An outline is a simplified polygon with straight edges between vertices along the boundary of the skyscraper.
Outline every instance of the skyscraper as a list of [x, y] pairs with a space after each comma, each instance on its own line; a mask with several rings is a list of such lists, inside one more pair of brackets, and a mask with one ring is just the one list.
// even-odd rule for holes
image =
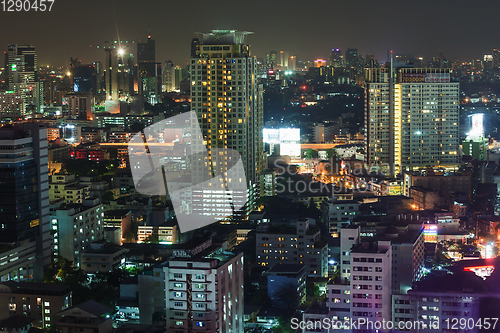
[[296, 69], [296, 63], [297, 57], [295, 56], [290, 56], [289, 58], [288, 65], [288, 69], [292, 71], [295, 71]]
[[[43, 278], [43, 267], [50, 264], [51, 248], [51, 238], [49, 224], [49, 202], [47, 148], [47, 129], [39, 128], [38, 124], [16, 124], [11, 127], [4, 127], [0, 129], [0, 143], [2, 153], [5, 157], [0, 162], [0, 209], [2, 216], [0, 223], [0, 242], [6, 251], [2, 255], [0, 266], [0, 275], [2, 280], [18, 280], [39, 279]], [[2, 262], [7, 258], [6, 263]]]
[[341, 49], [337, 48], [335, 48], [331, 50], [330, 61], [332, 66], [337, 68], [342, 66], [342, 58]]
[[[203, 34], [197, 47], [196, 58], [191, 59], [191, 109], [197, 113], [203, 137], [209, 151], [213, 148], [234, 149], [240, 153], [246, 173], [248, 202], [243, 213], [243, 219], [250, 212], [255, 209], [255, 201], [260, 194], [261, 178], [261, 173], [263, 166], [263, 144], [262, 139], [263, 117], [262, 85], [258, 84], [255, 75], [257, 67], [256, 58], [251, 56], [250, 45], [245, 43], [244, 38], [249, 33], [232, 30], [213, 30], [212, 32]], [[216, 212], [216, 208], [207, 203], [203, 211]], [[228, 216], [232, 212], [224, 212]]]
[[24, 104], [23, 111], [23, 116], [41, 113], [44, 102], [43, 83], [38, 81], [37, 70], [37, 57], [34, 45], [21, 45], [16, 44], [8, 46], [8, 50], [5, 54], [5, 60], [6, 82], [8, 90], [20, 92]]
[[119, 46], [119, 48], [109, 48], [105, 49], [105, 75], [106, 95], [106, 99], [116, 101], [120, 98], [124, 98], [133, 94], [134, 90], [134, 59], [133, 54], [128, 53], [125, 46]]
[[16, 44], [8, 46], [8, 50], [5, 55], [5, 60], [6, 82], [10, 89], [12, 84], [16, 83], [31, 82], [35, 82], [37, 74], [37, 56], [35, 52], [35, 47], [32, 45], [21, 45]]
[[175, 90], [175, 68], [172, 62], [172, 61], [167, 60], [164, 64], [162, 70], [162, 91], [165, 92], [170, 92], [174, 90]]
[[402, 67], [395, 69], [390, 68], [370, 69], [366, 70], [365, 101], [365, 132], [366, 162], [371, 166], [381, 166], [393, 175], [398, 174], [406, 170], [411, 171], [426, 167], [455, 168], [458, 162], [458, 151], [459, 83], [450, 81], [451, 69]]
[[266, 58], [267, 64], [271, 65], [275, 65], [277, 61], [277, 52], [275, 51], [270, 51], [266, 56]]
[[280, 51], [280, 65], [282, 69], [288, 69], [289, 52], [287, 51]]
[[161, 75], [161, 65], [158, 67], [155, 60], [155, 40], [152, 39], [149, 33], [147, 41], [137, 43], [138, 77], [138, 86], [139, 94], [143, 96], [148, 103], [155, 104], [158, 97], [157, 84], [158, 76]]
[[356, 58], [357, 58], [358, 54], [358, 53], [357, 49], [347, 49], [345, 56], [345, 58], [347, 66], [351, 67], [354, 66]]

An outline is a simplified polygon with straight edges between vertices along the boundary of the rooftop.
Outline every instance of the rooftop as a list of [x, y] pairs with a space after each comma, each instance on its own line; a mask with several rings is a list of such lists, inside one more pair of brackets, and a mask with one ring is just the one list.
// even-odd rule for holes
[[69, 285], [54, 283], [25, 282], [8, 281], [0, 284], [0, 293], [30, 294], [31, 295], [48, 295], [59, 296], [64, 295], [72, 291]]
[[277, 264], [272, 267], [272, 268], [268, 270], [268, 273], [281, 273], [286, 274], [284, 273], [291, 274], [297, 274], [304, 270], [306, 266], [307, 265], [297, 264]]

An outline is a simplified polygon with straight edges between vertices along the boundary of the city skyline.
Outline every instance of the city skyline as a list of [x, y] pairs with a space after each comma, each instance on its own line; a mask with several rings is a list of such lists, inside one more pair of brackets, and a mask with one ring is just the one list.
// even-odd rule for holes
[[[321, 1], [314, 6], [307, 6], [298, 1], [268, 3], [257, 1], [248, 6], [231, 6], [189, 13], [190, 3], [176, 4], [154, 4], [150, 1], [143, 2], [131, 11], [131, 0], [119, 6], [110, 0], [102, 3], [92, 0], [84, 7], [78, 8], [79, 17], [88, 18], [88, 24], [82, 27], [74, 25], [74, 6], [66, 3], [55, 3], [51, 12], [7, 13], [0, 26], [5, 31], [22, 19], [24, 29], [17, 29], [0, 37], [0, 44], [34, 44], [39, 54], [39, 64], [55, 66], [68, 65], [70, 57], [77, 57], [86, 63], [104, 59], [104, 54], [96, 45], [103, 46], [105, 41], [113, 38], [138, 42], [146, 39], [150, 30], [153, 38], [157, 40], [157, 61], [171, 60], [176, 64], [187, 64], [189, 60], [189, 44], [195, 33], [215, 29], [231, 29], [252, 31], [256, 34], [248, 39], [253, 48], [251, 54], [262, 58], [272, 50], [285, 50], [298, 57], [299, 61], [327, 57], [331, 48], [358, 48], [360, 54], [373, 53], [376, 59], [384, 61], [388, 50], [398, 53], [412, 53], [416, 57], [430, 58], [441, 52], [451, 60], [457, 59], [461, 61], [480, 58], [500, 44], [492, 34], [485, 33], [485, 27], [492, 31], [500, 27], [494, 16], [496, 4], [491, 1], [482, 2], [483, 7], [459, 7], [450, 1], [441, 1], [437, 4], [430, 1], [420, 2], [418, 8], [411, 8], [411, 16], [405, 13], [410, 9], [407, 4], [397, 3], [390, 7], [382, 7], [382, 3], [371, 3], [360, 6], [358, 2], [340, 3]], [[247, 14], [243, 17], [230, 12], [236, 8], [244, 8]], [[164, 15], [175, 12], [187, 15]], [[96, 5], [101, 10], [95, 11]]]

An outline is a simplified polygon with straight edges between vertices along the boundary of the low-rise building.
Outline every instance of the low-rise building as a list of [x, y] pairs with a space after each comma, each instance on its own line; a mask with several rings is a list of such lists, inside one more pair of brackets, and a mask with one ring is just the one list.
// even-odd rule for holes
[[[277, 264], [267, 271], [267, 279], [268, 283], [267, 287], [267, 291], [273, 305], [280, 308], [287, 308], [288, 304], [283, 304], [284, 299], [279, 296], [286, 290], [297, 292], [298, 301], [296, 305], [302, 304], [306, 299], [306, 279], [307, 273], [305, 265], [297, 264]], [[290, 288], [288, 289], [282, 290], [282, 288]]]
[[87, 199], [81, 204], [60, 204], [52, 205], [50, 210], [51, 228], [54, 234], [54, 254], [61, 256], [73, 262], [75, 267], [80, 267], [80, 256], [83, 251], [90, 248], [90, 243], [104, 239], [104, 226], [103, 224], [104, 210], [103, 206], [98, 199]]
[[113, 243], [108, 243], [105, 241], [90, 243], [90, 249], [83, 251], [81, 255], [81, 269], [86, 273], [109, 272], [122, 266], [125, 262], [125, 257], [128, 249], [124, 248]]
[[51, 176], [49, 184], [49, 199], [51, 203], [62, 200], [66, 203], [80, 203], [89, 197], [89, 192], [90, 188], [86, 185], [81, 185], [74, 175], [70, 174], [56, 174]]
[[0, 284], [0, 320], [9, 318], [14, 315], [23, 315], [34, 320], [33, 325], [34, 327], [46, 329], [51, 328], [55, 328], [57, 321], [57, 313], [62, 310], [66, 309], [72, 305], [72, 292], [70, 286], [62, 284], [55, 284], [28, 282], [21, 282], [10, 281]]
[[240, 332], [244, 330], [243, 321], [244, 300], [243, 287], [243, 254], [235, 254], [225, 251], [219, 246], [213, 246], [192, 257], [183, 258], [179, 257], [168, 260], [163, 268], [165, 291], [167, 331], [182, 332], [188, 332], [200, 330], [207, 332]]
[[327, 264], [328, 256], [328, 243], [321, 237], [319, 226], [312, 226], [313, 219], [296, 220], [291, 223], [268, 223], [259, 225], [256, 231], [256, 248], [257, 264], [266, 267], [272, 267], [277, 264], [303, 264], [307, 265], [307, 274], [314, 276], [327, 276], [328, 270]]
[[57, 322], [57, 331], [61, 333], [71, 333], [75, 332], [92, 333], [109, 333], [113, 331], [112, 320], [110, 316], [113, 312], [113, 310], [95, 301], [91, 300], [63, 310], [57, 314], [60, 319]]

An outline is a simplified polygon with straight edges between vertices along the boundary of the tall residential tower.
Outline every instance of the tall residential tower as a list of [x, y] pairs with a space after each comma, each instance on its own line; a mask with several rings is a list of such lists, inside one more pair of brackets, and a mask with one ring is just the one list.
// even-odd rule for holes
[[[257, 64], [256, 58], [251, 56], [250, 45], [246, 44], [244, 38], [250, 32], [243, 32], [232, 30], [215, 30], [200, 35], [195, 58], [191, 59], [191, 107], [197, 114], [203, 137], [209, 151], [213, 148], [232, 149], [238, 151], [241, 155], [246, 174], [248, 203], [244, 211], [243, 216], [255, 209], [255, 202], [260, 192], [263, 163], [263, 143], [262, 139], [263, 119], [263, 86], [258, 84], [256, 76]], [[215, 211], [215, 207], [205, 207], [204, 211]]]
[[402, 67], [394, 68], [367, 69], [365, 87], [365, 132], [366, 162], [371, 168], [380, 167], [393, 175], [406, 171], [411, 171], [429, 167], [451, 169], [455, 168], [458, 162], [459, 128], [459, 83], [450, 81], [451, 69]]

